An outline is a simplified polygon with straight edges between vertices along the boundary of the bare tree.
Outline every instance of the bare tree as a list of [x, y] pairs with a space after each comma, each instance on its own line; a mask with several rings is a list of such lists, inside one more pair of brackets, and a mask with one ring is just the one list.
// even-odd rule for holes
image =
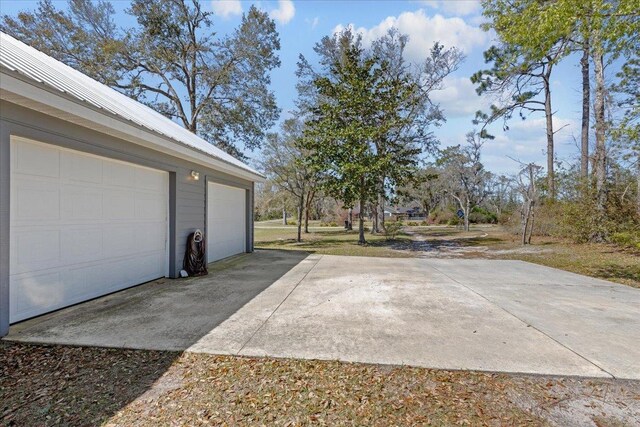
[[51, 0], [39, 0], [36, 10], [20, 12], [16, 17], [4, 15], [0, 27], [3, 31], [151, 107], [240, 159], [244, 156], [240, 143], [250, 150], [260, 147], [268, 130], [278, 118], [279, 112], [274, 94], [270, 87], [270, 72], [281, 64], [276, 52], [281, 48], [274, 20], [253, 5], [242, 17], [239, 26], [228, 36], [215, 30], [212, 15], [199, 0], [133, 0], [125, 12], [128, 19], [116, 16], [116, 11], [111, 2], [104, 0], [68, 0], [66, 9], [56, 7]]
[[512, 180], [508, 177], [504, 175], [493, 175], [488, 184], [490, 196], [487, 199], [487, 203], [495, 212], [498, 217], [502, 214], [506, 207], [513, 202], [513, 189]]
[[522, 245], [530, 244], [534, 226], [536, 208], [539, 200], [539, 190], [536, 184], [542, 167], [532, 163], [524, 165], [521, 163], [523, 167], [515, 178], [516, 187], [523, 199], [523, 203], [521, 209], [521, 239]]
[[540, 59], [531, 60], [517, 46], [505, 44], [499, 47], [493, 46], [485, 52], [485, 61], [493, 64], [493, 68], [476, 72], [471, 78], [472, 82], [478, 85], [476, 90], [479, 95], [486, 94], [492, 94], [498, 96], [497, 105], [492, 105], [490, 113], [477, 112], [474, 123], [483, 125], [481, 133], [488, 125], [501, 119], [503, 120], [503, 129], [508, 130], [507, 122], [516, 112], [522, 120], [534, 113], [544, 112], [546, 124], [547, 154], [547, 181], [549, 195], [552, 200], [556, 198], [554, 168], [554, 136], [559, 130], [554, 130], [553, 117], [554, 112], [551, 103], [551, 77], [555, 64], [565, 55], [567, 42], [561, 39], [556, 46]]
[[486, 171], [480, 160], [481, 149], [485, 140], [481, 134], [474, 131], [466, 135], [467, 145], [449, 147], [441, 151], [437, 164], [442, 168], [442, 179], [446, 184], [445, 193], [455, 200], [464, 215], [464, 230], [469, 231], [469, 215], [474, 207], [479, 206], [489, 194], [487, 183], [491, 176], [490, 172]]
[[[287, 120], [283, 123], [279, 134], [269, 134], [263, 152], [263, 160], [262, 165], [264, 170], [273, 182], [281, 189], [289, 193], [296, 199], [297, 215], [297, 242], [301, 241], [303, 219], [305, 224], [305, 232], [308, 232], [308, 219], [313, 199], [316, 193], [317, 175], [304, 161], [306, 153], [298, 147], [297, 140], [302, 137], [303, 129], [303, 123], [295, 117]], [[283, 208], [283, 220], [286, 225], [286, 210]]]

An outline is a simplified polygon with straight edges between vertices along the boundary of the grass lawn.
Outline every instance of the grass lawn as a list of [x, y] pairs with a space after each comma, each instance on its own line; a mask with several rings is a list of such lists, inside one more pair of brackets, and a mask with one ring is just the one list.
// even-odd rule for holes
[[[366, 233], [367, 245], [358, 245], [358, 230], [347, 231], [342, 227], [319, 227], [317, 222], [310, 223], [310, 234], [303, 234], [303, 243], [296, 242], [297, 232], [297, 226], [282, 226], [280, 222], [269, 221], [257, 224], [255, 230], [255, 246], [261, 248], [302, 250], [317, 253], [335, 255], [373, 256], [386, 257], [409, 257], [413, 255], [407, 252], [392, 250], [393, 242], [389, 241], [385, 236]], [[396, 240], [408, 242], [412, 239], [407, 235], [399, 235]]]
[[387, 240], [384, 236], [367, 234], [368, 245], [362, 246], [357, 244], [358, 235], [356, 230], [347, 232], [341, 227], [320, 227], [313, 223], [309, 234], [303, 234], [303, 242], [299, 243], [295, 242], [297, 231], [295, 226], [283, 226], [277, 220], [256, 224], [255, 235], [256, 247], [261, 248], [294, 249], [324, 254], [393, 257], [437, 257], [511, 259], [521, 260], [544, 265], [640, 288], [640, 252], [605, 244], [577, 244], [567, 241], [544, 237], [534, 237], [532, 245], [524, 247], [520, 245], [518, 237], [497, 226], [474, 226], [469, 233], [453, 227], [405, 227], [395, 240]]
[[583, 425], [614, 426], [633, 425], [640, 421], [640, 382], [599, 379], [578, 379], [452, 371], [320, 361], [288, 360], [81, 347], [24, 345], [0, 342], [0, 425], [111, 425], [115, 426], [196, 425], [263, 425], [286, 426], [309, 425], [532, 425]]

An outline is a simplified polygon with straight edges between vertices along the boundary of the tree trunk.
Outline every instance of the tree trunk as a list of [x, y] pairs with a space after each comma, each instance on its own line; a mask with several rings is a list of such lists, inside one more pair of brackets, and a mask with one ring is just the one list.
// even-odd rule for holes
[[527, 244], [531, 245], [531, 240], [534, 226], [535, 216], [535, 201], [531, 201], [530, 203], [529, 210], [529, 215], [530, 219], [529, 224], [529, 232], [527, 238]]
[[468, 232], [469, 230], [469, 220], [470, 204], [469, 200], [467, 200], [464, 214], [464, 230]]
[[379, 209], [379, 215], [378, 228], [379, 232], [384, 233], [386, 232], [385, 225], [385, 199], [384, 195], [379, 195], [378, 203]]
[[305, 214], [304, 233], [307, 234], [309, 233], [309, 223], [311, 207], [315, 195], [315, 191], [309, 191], [307, 194], [305, 204]]
[[300, 197], [299, 199], [297, 225], [297, 242], [301, 242], [302, 240], [301, 238], [302, 224], [304, 208], [304, 192], [302, 192]]
[[364, 231], [364, 211], [363, 213], [364, 200], [361, 198], [360, 202], [358, 218], [359, 218], [359, 237], [358, 244], [362, 245], [366, 244], [366, 241]]
[[[606, 149], [605, 94], [606, 90], [604, 72], [604, 62], [603, 55], [600, 50], [594, 50], [593, 55], [596, 87], [595, 88], [595, 100], [594, 104], [595, 112], [596, 145], [595, 154], [595, 166], [594, 171], [596, 186], [596, 208], [601, 220], [603, 220], [606, 206]], [[594, 235], [595, 240], [604, 240], [605, 237], [600, 230], [595, 237]]]
[[636, 205], [637, 213], [640, 217], [640, 149], [637, 154], [637, 160], [636, 158], [637, 164], [636, 163], [637, 168], [637, 184]]
[[378, 232], [378, 205], [376, 204], [371, 204], [370, 208], [372, 213], [372, 223], [371, 234], [377, 234]]
[[527, 244], [527, 233], [529, 221], [530, 202], [529, 201], [525, 201], [523, 206], [522, 219], [522, 229], [521, 242], [523, 246]]
[[547, 145], [547, 179], [549, 196], [551, 200], [555, 200], [556, 196], [555, 185], [554, 162], [554, 142], [553, 119], [553, 113], [551, 103], [550, 77], [551, 65], [548, 65], [549, 68], [543, 80], [544, 84], [545, 102], [546, 129]]
[[287, 213], [285, 208], [283, 208], [282, 213], [282, 223], [283, 225], [287, 225]]
[[581, 168], [580, 173], [583, 181], [583, 185], [586, 185], [588, 179], [589, 159], [589, 135], [590, 113], [590, 66], [589, 59], [590, 51], [588, 38], [587, 37], [583, 43], [583, 55], [580, 62], [582, 71], [582, 113], [581, 136]]
[[422, 203], [423, 212], [424, 210], [425, 221], [428, 221], [429, 217], [430, 207], [428, 203], [424, 201]]

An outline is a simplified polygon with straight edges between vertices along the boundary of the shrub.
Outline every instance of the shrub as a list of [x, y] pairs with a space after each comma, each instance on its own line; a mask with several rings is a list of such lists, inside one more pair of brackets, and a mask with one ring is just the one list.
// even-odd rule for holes
[[616, 244], [621, 246], [628, 247], [636, 249], [640, 249], [640, 231], [631, 231], [627, 232], [620, 232], [612, 234], [611, 241]]
[[390, 221], [385, 223], [385, 235], [387, 240], [394, 240], [397, 236], [401, 229], [403, 225], [401, 221]]
[[480, 207], [474, 207], [469, 215], [469, 221], [472, 223], [476, 223], [495, 224], [499, 221], [495, 214]]
[[446, 210], [438, 210], [432, 213], [431, 219], [431, 223], [439, 225], [445, 224], [448, 225], [452, 225], [451, 221], [454, 220], [453, 224], [457, 224], [457, 218], [454, 211]]
[[428, 221], [424, 220], [420, 223], [420, 226], [427, 226], [429, 225]]
[[409, 226], [418, 226], [419, 224], [419, 223], [414, 221], [410, 221], [406, 224]]

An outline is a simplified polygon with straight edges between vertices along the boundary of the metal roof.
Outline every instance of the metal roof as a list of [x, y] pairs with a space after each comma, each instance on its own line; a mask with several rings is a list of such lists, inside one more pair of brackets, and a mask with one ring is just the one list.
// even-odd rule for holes
[[109, 114], [133, 123], [154, 133], [159, 134], [176, 142], [258, 176], [263, 176], [247, 165], [154, 110], [101, 83], [53, 58], [33, 48], [5, 33], [0, 32], [0, 65], [25, 77], [76, 99]]

